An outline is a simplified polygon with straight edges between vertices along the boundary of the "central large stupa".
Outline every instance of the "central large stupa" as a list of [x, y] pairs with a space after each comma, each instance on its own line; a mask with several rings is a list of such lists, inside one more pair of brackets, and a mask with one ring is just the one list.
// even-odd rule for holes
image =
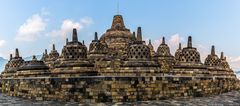
[[125, 54], [126, 49], [130, 42], [132, 42], [133, 37], [132, 34], [129, 29], [126, 28], [124, 22], [123, 17], [120, 15], [115, 15], [113, 18], [112, 24], [111, 28], [106, 31], [102, 36], [100, 39], [101, 42], [106, 42], [109, 48], [112, 53], [116, 53]]

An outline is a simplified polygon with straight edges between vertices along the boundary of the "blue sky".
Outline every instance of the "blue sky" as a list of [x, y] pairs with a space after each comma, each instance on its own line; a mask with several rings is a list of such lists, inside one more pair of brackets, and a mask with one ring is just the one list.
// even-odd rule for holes
[[94, 32], [96, 31], [101, 35], [111, 26], [112, 18], [117, 12], [117, 2], [119, 2], [119, 13], [124, 16], [125, 24], [131, 31], [135, 31], [138, 26], [142, 26], [143, 33], [145, 40], [152, 39], [156, 50], [162, 36], [165, 36], [171, 48], [172, 53], [174, 53], [178, 42], [186, 43], [187, 36], [192, 35], [194, 44], [202, 54], [203, 60], [210, 51], [211, 45], [215, 45], [217, 53], [224, 51], [227, 56], [229, 61], [234, 69], [240, 69], [240, 49], [238, 49], [240, 34], [240, 0], [150, 0], [70, 0], [4, 0], [0, 0], [0, 56], [7, 58], [9, 54], [13, 52], [16, 47], [20, 49], [20, 52], [23, 57], [29, 56], [35, 54], [42, 54], [45, 48], [50, 49], [53, 42], [60, 53], [65, 42], [65, 37], [70, 38], [71, 27], [77, 27], [79, 34], [79, 40], [84, 40], [88, 45], [93, 38]]

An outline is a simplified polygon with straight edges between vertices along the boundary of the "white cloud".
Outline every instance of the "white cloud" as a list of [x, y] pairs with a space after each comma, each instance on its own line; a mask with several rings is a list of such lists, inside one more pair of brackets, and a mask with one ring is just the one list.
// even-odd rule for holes
[[9, 59], [11, 53], [14, 57], [15, 53], [14, 55], [14, 49], [7, 51], [1, 51], [0, 53], [0, 57], [3, 57], [5, 59]]
[[173, 35], [172, 35], [168, 42], [171, 44], [176, 44], [177, 46], [179, 42], [180, 43], [183, 39], [182, 36], [181, 38], [179, 34], [175, 34]]
[[43, 15], [50, 15], [50, 12], [46, 9], [48, 8], [42, 8], [40, 14]]
[[46, 29], [46, 23], [42, 17], [38, 14], [35, 14], [33, 15], [29, 18], [27, 19], [25, 23], [20, 26], [17, 32], [17, 34], [15, 38], [15, 40], [20, 41], [35, 41], [40, 35], [41, 37], [41, 33]]
[[168, 44], [170, 48], [172, 54], [175, 54], [175, 52], [179, 45], [180, 42], [181, 44], [183, 40], [183, 36], [182, 38], [178, 33], [173, 35], [172, 35], [168, 41]]
[[[240, 56], [226, 56], [228, 62], [230, 66], [233, 70], [233, 71], [238, 72], [236, 71], [240, 71]], [[236, 74], [238, 78], [240, 78], [240, 74], [238, 73]]]
[[79, 31], [81, 31], [83, 28], [88, 26], [92, 24], [93, 22], [91, 18], [85, 17], [87, 18], [82, 18], [79, 22], [75, 22], [69, 19], [67, 19], [63, 21], [60, 29], [51, 31], [48, 35], [52, 36], [54, 38], [59, 38], [64, 41], [65, 41], [66, 36], [71, 33], [73, 28], [75, 28]]
[[80, 21], [80, 22], [83, 26], [87, 26], [91, 24], [93, 24], [93, 20], [89, 17], [84, 17], [86, 18], [82, 18]]
[[5, 46], [6, 41], [4, 40], [0, 40], [0, 46], [1, 48], [4, 44]]
[[[206, 58], [210, 53], [210, 48], [208, 48], [200, 44], [197, 44], [196, 47], [199, 53], [200, 53], [201, 61], [203, 64]], [[209, 45], [209, 47], [210, 47], [210, 46]]]
[[239, 62], [240, 60], [240, 56], [236, 57], [228, 57], [231, 62]]
[[240, 71], [240, 56], [233, 57], [229, 56], [227, 56], [227, 60], [228, 60], [230, 65], [234, 70], [235, 71]]
[[157, 50], [159, 46], [162, 41], [163, 40], [158, 40], [160, 39], [152, 41], [152, 45], [153, 45], [155, 51], [157, 51]]

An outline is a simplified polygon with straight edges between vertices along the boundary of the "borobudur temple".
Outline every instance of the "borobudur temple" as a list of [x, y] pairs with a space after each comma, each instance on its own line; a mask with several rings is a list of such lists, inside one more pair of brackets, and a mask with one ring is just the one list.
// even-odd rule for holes
[[63, 47], [61, 52], [57, 51], [53, 43], [52, 48], [49, 54], [46, 49], [39, 61], [34, 55], [31, 61], [26, 61], [20, 56], [20, 52], [17, 48], [14, 56], [10, 53], [10, 58], [8, 62], [5, 66], [5, 70], [2, 72], [0, 86], [2, 92], [7, 94], [13, 96], [37, 100], [48, 100], [69, 101], [84, 102], [88, 103], [97, 102], [128, 102], [154, 100], [158, 100], [182, 97], [197, 97], [221, 94], [221, 93], [239, 89], [239, 81], [227, 61], [222, 51], [220, 58], [215, 52], [215, 48], [213, 45], [211, 51], [203, 63], [201, 60], [201, 55], [196, 48], [192, 45], [193, 41], [191, 36], [188, 37], [187, 47], [184, 47], [180, 44], [174, 55], [170, 53], [170, 49], [163, 36], [162, 41], [159, 46], [155, 51], [150, 39], [147, 45], [143, 39], [142, 30], [139, 26], [136, 32], [131, 32], [125, 25], [122, 15], [114, 15], [111, 27], [99, 38], [97, 31], [93, 35], [93, 39], [88, 48], [84, 43], [79, 41], [77, 31], [74, 27], [71, 40], [66, 39], [66, 42]]

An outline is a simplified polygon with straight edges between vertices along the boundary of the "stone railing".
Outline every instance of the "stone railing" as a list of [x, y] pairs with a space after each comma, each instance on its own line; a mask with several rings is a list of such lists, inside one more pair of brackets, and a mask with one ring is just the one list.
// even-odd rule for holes
[[1, 80], [1, 89], [3, 93], [6, 93], [11, 96], [15, 96], [20, 97], [37, 100], [56, 100], [65, 101], [88, 102], [124, 102], [135, 101], [158, 100], [171, 98], [186, 97], [194, 97], [207, 96], [217, 94], [219, 94], [233, 90], [239, 89], [239, 82], [236, 78], [228, 77], [205, 77], [173, 76], [147, 76], [145, 77], [141, 76], [137, 77], [131, 76], [94, 76], [86, 76], [76, 75], [78, 73], [75, 73], [75, 77], [71, 76], [59, 77], [62, 75], [56, 75], [56, 77], [29, 77], [3, 78]]

